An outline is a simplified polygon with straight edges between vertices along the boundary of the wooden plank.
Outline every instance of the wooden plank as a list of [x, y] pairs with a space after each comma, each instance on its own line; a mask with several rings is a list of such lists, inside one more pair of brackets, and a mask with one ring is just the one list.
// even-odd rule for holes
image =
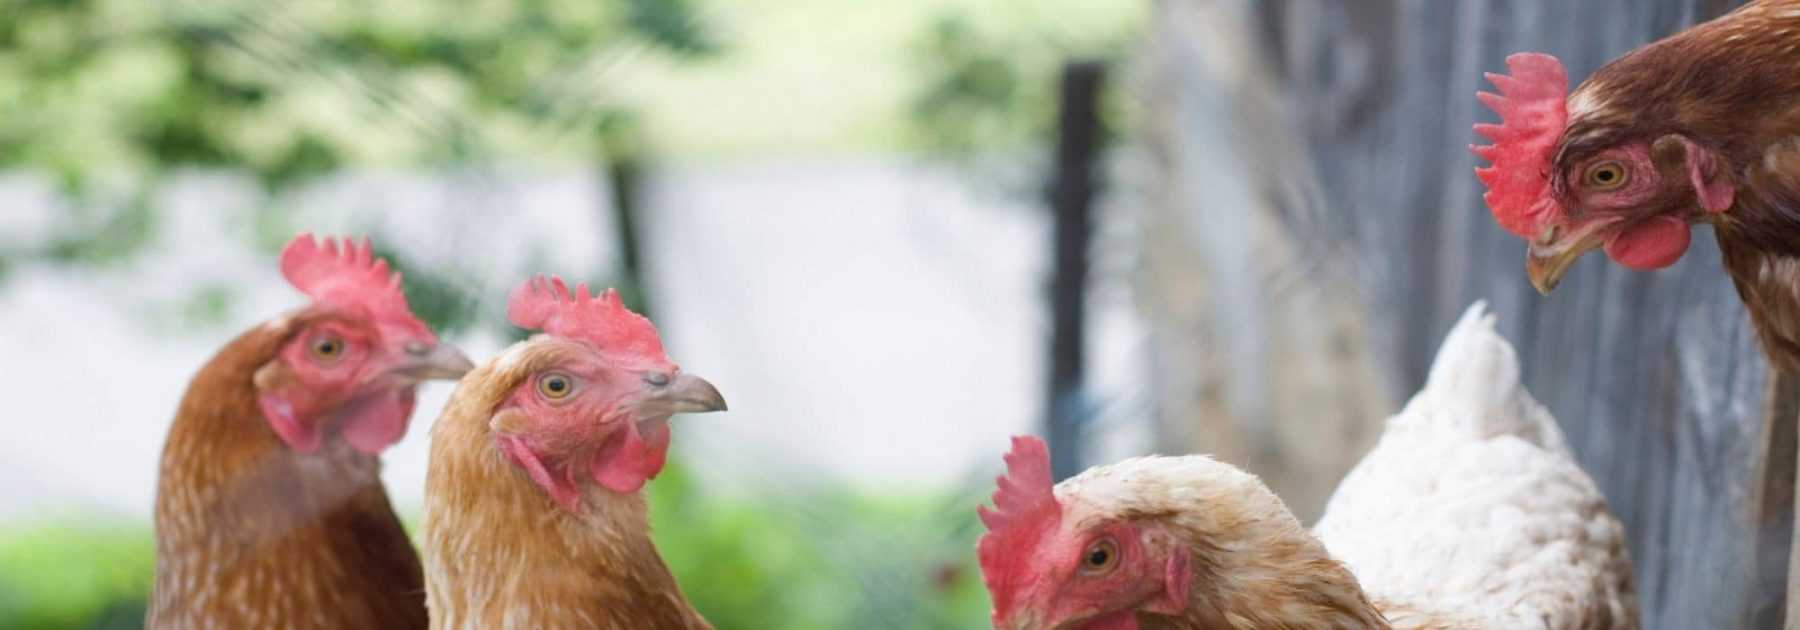
[[[1350, 252], [1353, 265], [1370, 312], [1365, 320], [1393, 398], [1400, 401], [1419, 386], [1440, 336], [1465, 304], [1480, 297], [1494, 305], [1504, 333], [1518, 346], [1528, 386], [1561, 420], [1572, 447], [1628, 530], [1646, 629], [1775, 628], [1785, 616], [1787, 560], [1792, 549], [1795, 439], [1791, 402], [1766, 395], [1771, 382], [1738, 297], [1720, 267], [1716, 246], [1703, 235], [1679, 264], [1658, 273], [1631, 273], [1596, 256], [1579, 264], [1553, 297], [1539, 297], [1524, 280], [1522, 243], [1492, 226], [1473, 176], [1469, 124], [1494, 117], [1473, 99], [1484, 71], [1500, 70], [1506, 53], [1534, 49], [1557, 54], [1577, 79], [1627, 50], [1731, 8], [1729, 0], [1444, 2], [1390, 2], [1371, 14], [1346, 3], [1238, 0], [1239, 14], [1264, 21], [1243, 30], [1266, 35], [1293, 114], [1291, 126], [1313, 160], [1305, 169], [1274, 169], [1266, 187], [1292, 186], [1295, 172], [1317, 173], [1318, 196], [1345, 225], [1311, 249]], [[1183, 82], [1178, 66], [1159, 81]], [[1164, 143], [1192, 138], [1177, 130]]]

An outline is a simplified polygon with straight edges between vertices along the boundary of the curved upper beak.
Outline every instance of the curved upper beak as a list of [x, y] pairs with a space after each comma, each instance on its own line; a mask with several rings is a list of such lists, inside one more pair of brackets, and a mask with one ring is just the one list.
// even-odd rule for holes
[[1526, 271], [1531, 283], [1540, 294], [1547, 295], [1557, 286], [1564, 275], [1583, 254], [1601, 246], [1604, 240], [1599, 237], [1600, 225], [1590, 225], [1571, 230], [1548, 229], [1542, 237], [1529, 242], [1526, 258]]
[[718, 390], [706, 380], [690, 374], [678, 373], [671, 378], [659, 380], [646, 379], [643, 398], [639, 401], [639, 407], [646, 417], [668, 416], [678, 413], [695, 413], [727, 410], [727, 404]]
[[411, 345], [406, 348], [406, 357], [390, 371], [395, 374], [418, 381], [438, 379], [449, 380], [457, 380], [474, 368], [474, 364], [455, 345], [440, 343], [433, 346], [426, 346], [422, 344]]

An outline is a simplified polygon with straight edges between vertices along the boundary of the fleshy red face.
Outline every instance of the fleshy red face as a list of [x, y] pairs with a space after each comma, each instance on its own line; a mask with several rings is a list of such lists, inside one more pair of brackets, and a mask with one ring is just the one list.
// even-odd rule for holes
[[1126, 522], [1108, 522], [1071, 531], [1049, 530], [1036, 541], [1017, 541], [1014, 549], [983, 548], [983, 568], [995, 606], [992, 620], [994, 627], [1025, 629], [1072, 628], [1080, 630], [1120, 630], [1137, 628], [1137, 612], [1176, 616], [1186, 609], [1191, 576], [1187, 553], [1155, 524], [1143, 525]]
[[[1500, 115], [1500, 124], [1477, 124], [1474, 130], [1494, 143], [1470, 148], [1492, 164], [1476, 172], [1487, 188], [1484, 199], [1502, 227], [1528, 241], [1527, 272], [1534, 287], [1547, 294], [1583, 253], [1600, 247], [1617, 263], [1636, 270], [1658, 269], [1675, 263], [1688, 249], [1691, 222], [1707, 221], [1733, 207], [1736, 186], [1716, 150], [1680, 134], [1653, 135], [1599, 122], [1607, 115], [1596, 108], [1601, 99], [1590, 92], [1567, 97], [1566, 74], [1559, 60], [1541, 53], [1519, 53], [1506, 58], [1511, 75], [1487, 75], [1500, 91], [1477, 96]], [[1635, 139], [1617, 140], [1620, 134], [1636, 134]]]
[[374, 455], [403, 437], [414, 403], [415, 385], [424, 379], [456, 379], [474, 367], [455, 347], [443, 343], [410, 311], [401, 288], [401, 277], [374, 253], [368, 240], [315, 239], [311, 234], [300, 234], [284, 248], [279, 259], [283, 276], [297, 289], [314, 299], [313, 305], [279, 324], [288, 336], [274, 358], [256, 370], [254, 380], [261, 412], [279, 438], [295, 451], [315, 453], [327, 438], [341, 435], [352, 448]]
[[674, 413], [723, 410], [725, 405], [717, 390], [703, 380], [681, 372], [673, 362], [629, 355], [606, 354], [578, 341], [541, 336], [515, 352], [529, 352], [527, 373], [507, 396], [490, 421], [497, 447], [512, 463], [520, 467], [559, 504], [576, 512], [585, 479], [615, 493], [634, 493], [662, 470], [670, 443], [669, 419]]
[[1561, 172], [1562, 219], [1531, 240], [1528, 271], [1541, 290], [1552, 289], [1566, 269], [1582, 254], [1599, 246], [1614, 261], [1633, 270], [1654, 270], [1673, 264], [1685, 253], [1691, 239], [1690, 224], [1707, 220], [1711, 215], [1731, 207], [1733, 190], [1716, 175], [1713, 151], [1674, 134], [1654, 142], [1634, 141], [1602, 150], [1575, 162]]
[[378, 453], [404, 436], [413, 407], [417, 383], [428, 378], [456, 378], [472, 366], [455, 348], [441, 345], [430, 331], [415, 322], [379, 323], [362, 313], [320, 305], [296, 316], [296, 328], [270, 363], [264, 365], [255, 375], [259, 405], [278, 436], [293, 449], [307, 454], [316, 451], [327, 438], [341, 435], [353, 448], [366, 453]]
[[1188, 551], [1157, 522], [1099, 517], [1080, 505], [1066, 505], [1055, 496], [1047, 444], [1034, 436], [1013, 437], [1012, 449], [1005, 457], [1007, 472], [997, 479], [992, 508], [981, 507], [977, 511], [987, 531], [976, 545], [984, 581], [994, 604], [992, 619], [994, 627], [1012, 630], [1080, 629], [1085, 630], [1135, 630], [1138, 612], [1177, 616], [1187, 609], [1191, 579]]

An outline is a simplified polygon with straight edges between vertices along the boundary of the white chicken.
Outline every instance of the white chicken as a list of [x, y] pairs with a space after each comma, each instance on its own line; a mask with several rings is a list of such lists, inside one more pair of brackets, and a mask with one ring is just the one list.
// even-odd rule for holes
[[1522, 387], [1514, 348], [1494, 330], [1493, 316], [1479, 302], [1468, 309], [1441, 347], [1424, 388], [1390, 421], [1380, 441], [1339, 485], [1317, 527], [1310, 534], [1275, 495], [1253, 475], [1203, 456], [1138, 458], [1094, 468], [1051, 488], [1047, 451], [1036, 438], [1016, 438], [991, 509], [980, 510], [987, 529], [978, 550], [997, 628], [1112, 630], [1143, 628], [1505, 628], [1588, 629], [1637, 628], [1638, 614], [1623, 530], [1590, 478], [1576, 465], [1551, 415]]

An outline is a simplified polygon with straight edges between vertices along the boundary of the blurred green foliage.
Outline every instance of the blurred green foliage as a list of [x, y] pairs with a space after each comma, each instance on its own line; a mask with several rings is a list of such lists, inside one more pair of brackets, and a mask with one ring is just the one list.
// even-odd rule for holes
[[[983, 627], [988, 603], [972, 561], [976, 530], [971, 498], [895, 498], [824, 489], [792, 495], [728, 499], [705, 495], [680, 466], [672, 465], [650, 485], [653, 531], [657, 544], [690, 600], [719, 628], [777, 628], [798, 630], [873, 629], [943, 629]], [[61, 518], [0, 528], [0, 628], [18, 630], [139, 628], [151, 582], [153, 555], [151, 532], [145, 524], [96, 521], [91, 518]]]
[[[131, 260], [151, 241], [160, 215], [146, 198], [163, 173], [182, 168], [226, 168], [254, 175], [275, 190], [348, 165], [465, 167], [503, 158], [566, 156], [587, 164], [600, 155], [602, 136], [617, 137], [633, 118], [612, 96], [606, 74], [619, 59], [648, 52], [677, 61], [713, 56], [723, 48], [697, 16], [691, 0], [477, 0], [345, 2], [263, 2], [259, 0], [0, 0], [0, 139], [0, 166], [53, 172], [70, 198], [69, 213], [50, 242], [12, 255], [59, 264], [94, 266]], [[471, 319], [455, 283], [409, 267], [408, 297], [430, 323], [457, 330]], [[279, 215], [279, 207], [257, 208], [258, 215]], [[260, 232], [280, 220], [258, 218]]]
[[17, 630], [103, 629], [141, 627], [144, 602], [152, 579], [153, 555], [149, 527], [136, 524], [98, 524], [89, 519], [69, 518], [14, 526], [0, 534], [0, 627]]
[[[1075, 12], [1025, 21], [1029, 28], [1002, 28], [990, 21], [977, 19], [967, 10], [949, 10], [940, 14], [914, 41], [913, 59], [921, 82], [911, 102], [910, 118], [919, 142], [929, 151], [955, 157], [999, 149], [1045, 150], [1054, 137], [1061, 68], [1067, 62], [1081, 60], [1110, 61], [1116, 74], [1122, 74], [1132, 46], [1142, 39], [1142, 16], [1120, 19], [1113, 8], [1101, 19]], [[1116, 76], [1106, 84], [1102, 114], [1114, 131], [1130, 128], [1133, 107], [1122, 79]]]
[[230, 0], [147, 2], [136, 0], [0, 0], [0, 111], [0, 166], [46, 167], [76, 182], [97, 172], [141, 172], [198, 165], [244, 168], [278, 184], [348, 164], [429, 164], [478, 158], [493, 150], [524, 156], [560, 146], [591, 155], [593, 140], [584, 134], [611, 106], [601, 76], [611, 58], [645, 48], [678, 58], [714, 54], [720, 47], [696, 19], [688, 0], [587, 1], [583, 0], [479, 0], [289, 3]]

